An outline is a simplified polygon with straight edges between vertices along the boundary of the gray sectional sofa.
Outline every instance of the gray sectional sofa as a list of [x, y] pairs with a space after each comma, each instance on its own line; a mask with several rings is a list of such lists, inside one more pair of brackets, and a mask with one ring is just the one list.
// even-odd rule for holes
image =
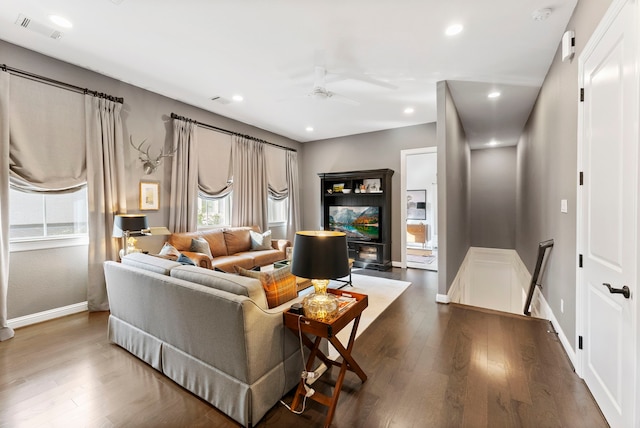
[[291, 302], [269, 310], [260, 280], [212, 271], [201, 267], [187, 266], [165, 259], [138, 253], [125, 256], [121, 263], [106, 261], [104, 268], [111, 313], [108, 324], [108, 336], [110, 341], [122, 347], [164, 374], [180, 385], [202, 398], [244, 426], [254, 426], [283, 395], [297, 385], [302, 369], [298, 338], [283, 326], [282, 311], [290, 306]]

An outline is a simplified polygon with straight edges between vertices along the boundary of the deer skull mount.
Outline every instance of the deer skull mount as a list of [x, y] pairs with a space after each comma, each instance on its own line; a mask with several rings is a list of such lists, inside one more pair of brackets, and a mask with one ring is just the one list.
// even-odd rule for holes
[[177, 152], [177, 147], [173, 149], [170, 153], [164, 153], [164, 149], [162, 149], [157, 157], [152, 158], [149, 153], [151, 145], [148, 146], [144, 152], [142, 148], [147, 139], [144, 140], [137, 146], [133, 143], [131, 135], [130, 137], [130, 143], [140, 154], [139, 158], [143, 164], [144, 172], [147, 175], [153, 173], [161, 163], [163, 157], [168, 157], [172, 156]]

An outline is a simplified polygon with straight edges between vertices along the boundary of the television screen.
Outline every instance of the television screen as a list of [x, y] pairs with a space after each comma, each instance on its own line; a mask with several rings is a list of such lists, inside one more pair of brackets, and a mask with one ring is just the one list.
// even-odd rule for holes
[[379, 240], [379, 207], [365, 206], [329, 206], [329, 230], [345, 232], [348, 239], [371, 241], [375, 241]]

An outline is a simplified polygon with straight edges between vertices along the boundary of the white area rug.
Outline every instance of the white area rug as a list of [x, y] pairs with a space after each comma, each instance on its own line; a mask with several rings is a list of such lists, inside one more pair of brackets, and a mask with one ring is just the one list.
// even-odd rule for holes
[[[347, 286], [343, 287], [342, 291], [348, 292], [351, 291], [362, 294], [368, 295], [368, 306], [362, 313], [356, 335], [356, 338], [369, 327], [374, 320], [398, 297], [412, 284], [408, 282], [388, 279], [384, 278], [352, 274], [352, 281], [353, 287]], [[346, 348], [353, 324], [353, 321], [338, 333], [337, 338]], [[335, 360], [339, 355], [335, 348], [329, 344], [329, 357]], [[332, 282], [329, 287], [336, 288], [343, 284]]]

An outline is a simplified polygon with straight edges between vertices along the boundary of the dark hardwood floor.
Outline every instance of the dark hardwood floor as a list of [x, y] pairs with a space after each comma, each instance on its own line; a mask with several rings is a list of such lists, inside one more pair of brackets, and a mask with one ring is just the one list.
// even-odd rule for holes
[[[385, 273], [367, 271], [362, 273], [409, 281], [413, 284], [362, 334], [355, 344], [354, 356], [370, 378], [362, 385], [354, 373], [347, 374], [332, 427], [603, 427], [607, 425], [583, 381], [577, 377], [548, 322], [454, 305], [436, 305], [437, 274], [427, 271], [394, 269]], [[82, 426], [91, 427], [198, 427], [238, 427], [236, 423], [125, 351], [106, 341], [106, 313], [83, 313], [17, 330], [15, 339], [0, 343], [0, 427]], [[257, 427], [322, 427], [327, 409], [309, 399], [303, 415], [294, 415], [278, 403], [260, 422]], [[330, 393], [329, 381], [338, 377], [335, 367], [314, 384], [315, 390]], [[292, 392], [283, 399], [290, 404]]]

